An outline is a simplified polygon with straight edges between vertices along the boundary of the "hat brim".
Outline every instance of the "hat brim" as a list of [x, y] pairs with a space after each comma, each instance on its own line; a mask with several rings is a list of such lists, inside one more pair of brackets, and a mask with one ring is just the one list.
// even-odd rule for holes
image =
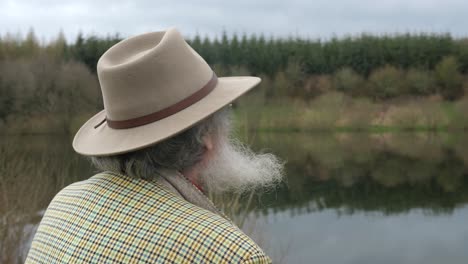
[[163, 140], [182, 132], [230, 103], [257, 85], [262, 80], [257, 77], [244, 76], [242, 77], [219, 77], [217, 85], [209, 94], [199, 101], [175, 114], [155, 122], [133, 128], [125, 129], [114, 129], [109, 127], [105, 122], [101, 125], [95, 128], [106, 116], [105, 110], [98, 113], [87, 121], [79, 130], [75, 136], [73, 142], [73, 147], [75, 151], [83, 155], [90, 156], [106, 156], [125, 153], [140, 149], [157, 143]]

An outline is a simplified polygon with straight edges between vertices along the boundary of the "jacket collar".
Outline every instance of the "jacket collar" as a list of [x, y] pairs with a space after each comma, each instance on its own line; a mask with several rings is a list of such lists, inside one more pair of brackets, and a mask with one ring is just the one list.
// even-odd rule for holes
[[184, 176], [179, 172], [175, 170], [159, 169], [158, 173], [160, 177], [156, 177], [157, 182], [165, 187], [170, 191], [185, 200], [195, 205], [211, 212], [219, 215], [226, 219], [230, 220], [223, 212], [214, 205], [212, 201], [195, 186]]

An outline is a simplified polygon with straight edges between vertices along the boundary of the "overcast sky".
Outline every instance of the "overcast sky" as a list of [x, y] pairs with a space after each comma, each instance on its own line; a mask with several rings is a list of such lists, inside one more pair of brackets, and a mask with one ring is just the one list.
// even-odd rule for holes
[[79, 31], [88, 34], [92, 33], [100, 35], [119, 33], [123, 36], [128, 36], [149, 31], [158, 31], [174, 25], [188, 37], [192, 36], [197, 32], [203, 35], [215, 36], [224, 31], [242, 33], [262, 33], [266, 35], [282, 36], [297, 35], [306, 37], [327, 38], [333, 35], [355, 34], [363, 32], [382, 33], [408, 32], [450, 32], [456, 36], [468, 36], [468, 0], [462, 0], [252, 0], [233, 0], [227, 1], [213, 0], [93, 0], [66, 1], [62, 0], [0, 0], [0, 34], [3, 35], [7, 32], [20, 32], [24, 35], [32, 26], [38, 36], [44, 39], [55, 37], [61, 28], [69, 39], [74, 39]]

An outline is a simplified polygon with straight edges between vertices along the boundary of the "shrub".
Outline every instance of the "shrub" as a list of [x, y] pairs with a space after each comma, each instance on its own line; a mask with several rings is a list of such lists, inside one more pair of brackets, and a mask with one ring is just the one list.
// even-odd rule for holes
[[398, 106], [391, 107], [388, 111], [386, 116], [388, 120], [386, 125], [394, 127], [397, 127], [401, 129], [410, 130], [419, 127], [423, 126], [424, 121], [423, 120], [423, 114], [420, 108], [417, 105], [411, 104], [410, 105]]
[[428, 95], [432, 94], [436, 92], [436, 88], [435, 79], [432, 73], [428, 71], [412, 68], [407, 71], [406, 76], [406, 85], [409, 92], [415, 95]]
[[456, 53], [457, 57], [459, 60], [460, 66], [459, 70], [463, 73], [467, 73], [468, 71], [468, 38], [464, 37], [466, 38], [461, 39], [457, 42], [455, 43], [456, 49]]
[[465, 96], [465, 97], [458, 101], [455, 106], [455, 110], [454, 117], [452, 121], [451, 128], [456, 129], [468, 129], [468, 116], [465, 114], [468, 113], [468, 97]]
[[3, 84], [0, 79], [0, 121], [5, 121], [7, 116], [13, 111], [14, 107], [14, 94], [13, 89], [10, 85]]
[[342, 93], [332, 92], [321, 95], [310, 102], [309, 106], [302, 114], [300, 118], [301, 122], [301, 127], [307, 130], [328, 130], [336, 126], [336, 124], [345, 108], [346, 104], [346, 97]]
[[298, 97], [303, 96], [304, 88], [303, 82], [304, 78], [302, 67], [300, 63], [296, 61], [290, 61], [285, 69], [276, 73], [273, 78], [273, 83], [270, 90], [267, 93], [267, 97], [282, 97], [289, 96], [293, 97], [294, 96]]
[[407, 130], [412, 130], [420, 128], [435, 130], [447, 126], [449, 122], [447, 115], [445, 115], [442, 109], [442, 105], [438, 102], [433, 102], [423, 98], [422, 100], [414, 101], [408, 104], [391, 106], [387, 113], [387, 121], [385, 125], [396, 127]]
[[378, 69], [371, 73], [368, 84], [369, 86], [371, 95], [376, 99], [388, 99], [406, 93], [404, 82], [403, 84], [403, 75], [402, 71], [392, 66], [387, 65], [387, 66]]
[[69, 132], [70, 119], [75, 115], [93, 113], [103, 108], [97, 79], [83, 63], [70, 60], [62, 62], [57, 61], [49, 56], [43, 55], [32, 59], [17, 59], [0, 62], [0, 120], [5, 123], [8, 131], [16, 133], [20, 133], [33, 131], [38, 132], [48, 132], [52, 131]]
[[289, 60], [287, 66], [284, 71], [287, 82], [288, 81], [289, 85], [287, 94], [289, 95], [298, 96], [302, 96], [303, 94], [303, 86], [304, 88], [303, 82], [305, 78], [305, 77], [302, 64], [298, 61], [294, 60]]
[[348, 67], [345, 67], [336, 72], [333, 77], [333, 83], [336, 90], [349, 94], [356, 95], [363, 94], [364, 90], [365, 82], [363, 77], [362, 77], [352, 69]]
[[245, 66], [241, 66], [238, 65], [230, 67], [229, 74], [229, 75], [234, 76], [247, 76], [251, 75], [251, 74]]
[[370, 99], [366, 98], [355, 98], [350, 100], [350, 103], [346, 105], [346, 111], [343, 112], [338, 123], [339, 126], [347, 127], [353, 130], [363, 130], [367, 129], [371, 126], [373, 118], [375, 117], [377, 110], [377, 105], [373, 103]]
[[304, 98], [305, 99], [309, 99], [314, 98], [324, 93], [328, 92], [333, 89], [332, 88], [333, 85], [330, 76], [326, 75], [312, 75], [305, 81], [303, 90]]
[[288, 96], [290, 93], [292, 89], [291, 88], [291, 84], [288, 79], [286, 75], [283, 71], [279, 71], [274, 77], [273, 83], [271, 87], [267, 92], [267, 97], [281, 97]]
[[0, 62], [0, 119], [5, 121], [8, 116], [14, 113], [27, 113], [35, 110], [33, 105], [30, 104], [31, 99], [39, 86], [35, 75], [33, 72], [34, 69], [28, 61], [18, 59], [16, 60], [9, 60]]
[[456, 58], [452, 56], [447, 56], [442, 59], [436, 66], [435, 70], [435, 74], [437, 82], [440, 88], [440, 93], [445, 99], [450, 100], [454, 100], [462, 96], [464, 92], [463, 87], [463, 80], [462, 76], [459, 71], [459, 66], [458, 62]]

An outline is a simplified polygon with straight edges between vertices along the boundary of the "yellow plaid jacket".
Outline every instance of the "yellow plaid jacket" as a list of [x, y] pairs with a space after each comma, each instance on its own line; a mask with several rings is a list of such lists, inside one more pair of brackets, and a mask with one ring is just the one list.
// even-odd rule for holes
[[218, 215], [196, 206], [175, 195], [156, 181], [146, 181], [109, 173], [100, 173], [84, 181], [75, 183], [65, 188], [57, 194], [49, 206], [40, 224], [27, 257], [26, 263], [272, 263], [256, 244], [232, 223]]

